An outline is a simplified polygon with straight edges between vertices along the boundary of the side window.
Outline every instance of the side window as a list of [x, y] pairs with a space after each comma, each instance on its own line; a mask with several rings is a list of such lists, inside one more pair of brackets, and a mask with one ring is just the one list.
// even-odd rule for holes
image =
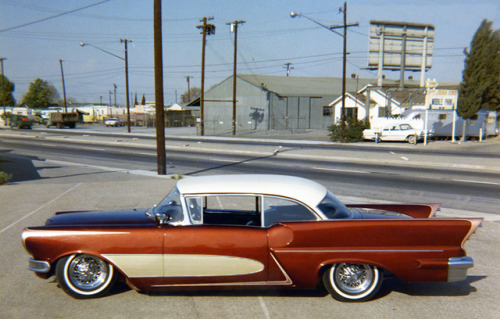
[[290, 200], [276, 197], [264, 196], [264, 226], [267, 227], [279, 222], [296, 221], [306, 221], [317, 220], [317, 217], [307, 208], [301, 204], [297, 202]]
[[181, 204], [179, 191], [175, 188], [161, 201], [154, 211], [155, 214], [164, 214], [170, 216], [170, 223], [183, 222], [184, 218], [183, 210]]
[[218, 225], [261, 226], [260, 200], [260, 196], [250, 195], [206, 195], [208, 196], [189, 197], [187, 203], [191, 219], [195, 224]]
[[193, 224], [201, 224], [203, 223], [202, 216], [202, 198], [201, 196], [197, 196], [195, 197], [187, 197], [187, 204], [189, 215], [190, 218]]

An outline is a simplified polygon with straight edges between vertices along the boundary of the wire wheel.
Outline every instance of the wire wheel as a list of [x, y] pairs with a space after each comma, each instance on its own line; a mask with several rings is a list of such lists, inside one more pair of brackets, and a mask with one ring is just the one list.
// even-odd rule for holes
[[91, 255], [84, 254], [80, 255], [74, 255], [64, 258], [58, 263], [56, 271], [58, 280], [64, 291], [74, 297], [79, 298], [84, 298], [95, 297], [103, 295], [110, 289], [114, 281], [114, 274], [113, 267], [101, 259]]
[[324, 275], [323, 279], [326, 287], [334, 299], [345, 301], [364, 301], [369, 299], [374, 296], [379, 289], [381, 285], [383, 277], [383, 273], [378, 268], [374, 266], [364, 264], [342, 263], [341, 264], [333, 265]]

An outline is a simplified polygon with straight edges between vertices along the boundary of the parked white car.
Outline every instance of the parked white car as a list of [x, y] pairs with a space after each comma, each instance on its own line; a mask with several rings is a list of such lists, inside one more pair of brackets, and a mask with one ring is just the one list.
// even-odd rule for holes
[[119, 118], [110, 118], [106, 120], [105, 119], [104, 123], [107, 127], [110, 126], [115, 126], [115, 127], [123, 125]]
[[363, 132], [363, 138], [369, 140], [376, 140], [378, 134], [378, 141], [406, 141], [412, 144], [416, 143], [416, 141], [423, 139], [425, 134], [425, 130], [418, 130], [414, 129], [411, 125], [405, 123], [401, 124], [393, 124], [387, 125], [382, 128], [374, 129], [365, 129]]

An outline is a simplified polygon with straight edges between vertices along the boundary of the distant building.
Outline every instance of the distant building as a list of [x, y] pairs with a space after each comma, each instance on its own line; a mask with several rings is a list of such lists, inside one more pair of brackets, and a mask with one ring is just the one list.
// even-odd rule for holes
[[[277, 76], [237, 74], [237, 103], [236, 112], [237, 132], [247, 132], [255, 130], [282, 130], [325, 129], [334, 122], [334, 118], [338, 117], [331, 108], [330, 103], [342, 94], [342, 78]], [[230, 133], [232, 129], [233, 78], [230, 76], [206, 92], [204, 99], [204, 122], [206, 135]], [[347, 91], [355, 91], [358, 87], [363, 87], [373, 81], [368, 79], [346, 79]]]
[[[338, 123], [341, 119], [342, 97], [342, 78], [279, 76], [237, 74], [237, 97], [236, 114], [237, 132], [241, 133], [259, 130], [288, 130], [325, 129], [333, 123]], [[377, 79], [363, 79], [357, 77], [346, 79], [346, 97], [345, 102], [346, 116], [353, 116], [359, 119], [387, 117], [400, 115], [403, 111], [425, 103], [425, 88], [420, 88], [417, 81], [410, 80], [405, 83], [405, 88], [401, 89], [399, 85], [399, 80], [385, 80], [383, 88], [375, 86]], [[232, 130], [232, 118], [233, 80], [230, 76], [214, 86], [205, 93], [204, 110], [204, 120], [205, 134], [230, 134]], [[199, 106], [199, 98], [186, 105], [186, 109], [193, 109], [193, 115], [198, 118], [202, 117], [194, 107]], [[439, 87], [454, 88], [458, 87], [458, 83], [444, 83]]]

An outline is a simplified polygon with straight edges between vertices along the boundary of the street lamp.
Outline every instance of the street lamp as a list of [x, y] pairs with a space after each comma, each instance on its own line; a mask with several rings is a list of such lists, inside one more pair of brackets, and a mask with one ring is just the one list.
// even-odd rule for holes
[[[124, 61], [125, 63], [125, 72], [126, 90], [126, 94], [127, 116], [127, 130], [129, 134], [131, 132], [130, 123], [130, 115], [129, 92], [128, 69], [128, 62], [127, 43], [133, 41], [125, 39], [120, 39], [120, 43], [124, 43], [124, 49], [125, 57], [120, 56], [103, 49], [89, 43], [82, 42], [81, 41], [80, 46], [84, 47], [85, 46], [90, 46], [108, 54], [109, 54]], [[115, 100], [116, 102], [116, 97]]]
[[[341, 129], [343, 130], [345, 127], [345, 104], [346, 82], [346, 58], [347, 54], [346, 50], [347, 42], [347, 27], [353, 26], [357, 26], [359, 23], [351, 24], [346, 24], [346, 15], [347, 5], [345, 1], [344, 5], [344, 9], [340, 8], [339, 10], [343, 12], [344, 16], [344, 25], [335, 25], [329, 26], [321, 23], [315, 20], [300, 13], [294, 12], [289, 13], [291, 18], [299, 17], [303, 17], [322, 27], [323, 27], [339, 35], [343, 38], [343, 66], [342, 89], [342, 96], [341, 119]], [[344, 30], [343, 34], [342, 34], [334, 29], [343, 28]], [[332, 112], [332, 113], [334, 117], [334, 112]]]

